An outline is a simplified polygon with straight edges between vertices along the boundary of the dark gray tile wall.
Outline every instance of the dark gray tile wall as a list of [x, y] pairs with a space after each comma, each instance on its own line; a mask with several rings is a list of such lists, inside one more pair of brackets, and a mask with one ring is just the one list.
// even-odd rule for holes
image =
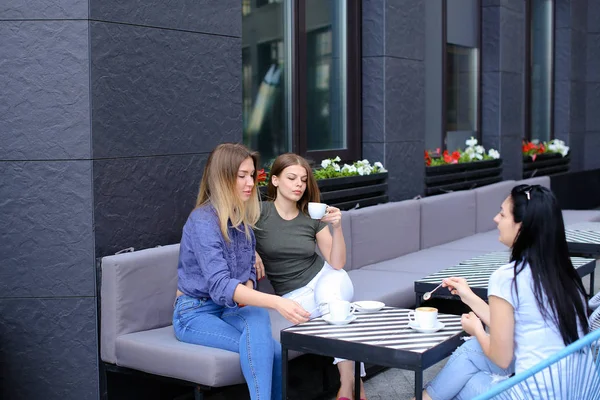
[[219, 143], [242, 140], [241, 86], [241, 1], [233, 0], [215, 2], [205, 1], [187, 1], [174, 5], [162, 2], [145, 2], [93, 1], [91, 7], [91, 24], [92, 149], [94, 160], [94, 214], [96, 230], [96, 256], [104, 256], [126, 247], [145, 248], [179, 242], [183, 224], [194, 205], [203, 166], [209, 152]]
[[209, 151], [220, 141], [241, 141], [241, 2], [237, 0], [166, 2], [7, 0], [0, 4], [0, 53], [5, 56], [0, 68], [3, 92], [0, 98], [0, 149], [0, 251], [3, 261], [0, 271], [0, 354], [1, 366], [0, 399], [99, 399], [99, 387], [95, 267], [95, 258], [131, 246], [139, 248], [179, 242], [182, 225], [194, 205], [202, 171]]
[[0, 253], [3, 262], [0, 268], [0, 376], [0, 399], [98, 399], [98, 383], [95, 278], [90, 114], [88, 2], [79, 0], [7, 0], [0, 3], [0, 52], [3, 60], [0, 64], [2, 94], [0, 98], [0, 221]]
[[363, 156], [371, 161], [381, 161], [389, 171], [389, 194], [392, 202], [420, 195], [423, 191], [424, 171], [423, 153], [424, 149], [425, 125], [424, 108], [425, 104], [424, 65], [425, 39], [425, 8], [422, 0], [402, 0], [398, 1], [370, 0], [363, 0], [362, 5], [362, 46], [363, 90], [362, 94], [363, 112]]
[[520, 149], [522, 139], [524, 135], [524, 117], [523, 113], [524, 103], [524, 65], [525, 49], [524, 45], [525, 29], [525, 13], [524, 2], [509, 0], [483, 0], [482, 5], [482, 83], [481, 87], [482, 105], [482, 143], [484, 147], [498, 149], [503, 160], [503, 178], [508, 179], [520, 179], [522, 175], [522, 159]]
[[585, 156], [586, 120], [590, 115], [586, 110], [587, 95], [586, 78], [589, 67], [587, 58], [588, 54], [586, 41], [587, 33], [587, 0], [556, 0], [555, 13], [555, 23], [554, 106], [554, 137], [563, 140], [569, 144], [571, 153], [570, 170], [575, 171], [586, 169]]
[[[584, 88], [585, 96], [581, 92], [579, 98], [585, 98], [586, 110], [583, 161], [583, 169], [590, 169], [600, 168], [600, 158], [598, 155], [600, 152], [600, 120], [599, 116], [600, 104], [600, 2], [591, 0], [587, 0], [587, 10], [584, 5], [579, 5], [587, 19], [587, 40], [582, 40], [583, 34], [578, 39], [578, 43], [585, 43], [587, 46], [587, 52], [584, 58], [587, 68]], [[583, 101], [579, 104], [583, 107]]]

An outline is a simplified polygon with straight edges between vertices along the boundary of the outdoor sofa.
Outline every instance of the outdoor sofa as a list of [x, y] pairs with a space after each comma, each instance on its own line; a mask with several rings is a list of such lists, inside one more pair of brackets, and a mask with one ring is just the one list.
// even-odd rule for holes
[[[418, 279], [474, 256], [505, 249], [498, 241], [498, 233], [493, 219], [512, 187], [521, 182], [549, 185], [551, 180], [545, 176], [518, 182], [506, 181], [475, 189], [419, 199], [395, 202], [344, 212], [343, 230], [347, 248], [346, 268], [353, 282], [355, 291], [354, 300], [379, 300], [390, 306], [411, 307], [415, 304], [414, 281]], [[109, 365], [138, 370], [148, 373], [177, 379], [207, 387], [221, 387], [244, 382], [237, 353], [179, 342], [175, 337], [172, 326], [172, 315], [177, 285], [177, 267], [179, 244], [104, 257], [101, 261], [101, 309], [100, 349], [102, 361]], [[563, 211], [567, 224], [584, 221], [600, 220], [600, 211], [571, 211]], [[279, 331], [290, 324], [274, 310], [271, 315], [273, 337], [279, 340]], [[272, 288], [266, 278], [259, 282], [260, 291], [271, 292]]]

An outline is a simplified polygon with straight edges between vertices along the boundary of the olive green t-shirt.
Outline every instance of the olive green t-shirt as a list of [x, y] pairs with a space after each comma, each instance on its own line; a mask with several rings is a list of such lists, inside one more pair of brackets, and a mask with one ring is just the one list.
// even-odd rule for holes
[[283, 295], [304, 286], [314, 278], [323, 267], [324, 261], [316, 252], [316, 234], [328, 225], [318, 220], [312, 219], [301, 211], [296, 218], [288, 221], [281, 218], [275, 207], [273, 202], [266, 201], [261, 203], [261, 216], [254, 231], [256, 239], [256, 249], [263, 261], [267, 275], [277, 295]]

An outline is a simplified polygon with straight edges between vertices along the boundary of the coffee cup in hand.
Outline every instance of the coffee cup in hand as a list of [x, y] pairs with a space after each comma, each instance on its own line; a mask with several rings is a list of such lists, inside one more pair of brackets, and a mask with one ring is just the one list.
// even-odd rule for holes
[[312, 219], [321, 219], [326, 213], [328, 205], [324, 203], [309, 202], [308, 205], [308, 210], [309, 214]]
[[337, 300], [329, 303], [329, 309], [330, 319], [334, 321], [344, 321], [352, 314], [357, 310], [355, 308], [349, 301]]
[[431, 307], [420, 307], [413, 310], [411, 310], [408, 315], [409, 322], [410, 322], [422, 328], [427, 328], [425, 329], [433, 328], [437, 325], [438, 321], [438, 309]]

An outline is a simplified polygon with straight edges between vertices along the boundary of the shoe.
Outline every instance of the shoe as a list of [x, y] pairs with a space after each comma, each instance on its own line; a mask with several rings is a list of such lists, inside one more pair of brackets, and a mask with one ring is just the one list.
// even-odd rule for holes
[[336, 398], [336, 400], [353, 400], [346, 397], [340, 397], [340, 392], [338, 391]]

